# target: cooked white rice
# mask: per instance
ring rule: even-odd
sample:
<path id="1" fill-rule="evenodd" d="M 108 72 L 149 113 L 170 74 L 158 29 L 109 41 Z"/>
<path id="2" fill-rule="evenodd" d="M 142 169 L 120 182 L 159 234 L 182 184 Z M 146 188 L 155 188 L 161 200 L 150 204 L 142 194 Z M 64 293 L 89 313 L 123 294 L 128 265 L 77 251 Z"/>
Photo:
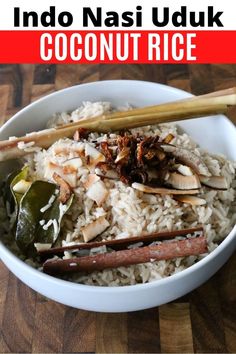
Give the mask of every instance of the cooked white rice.
<path id="1" fill-rule="evenodd" d="M 193 206 L 175 201 L 171 196 L 166 196 L 147 194 L 136 190 L 116 180 L 104 179 L 103 183 L 108 192 L 106 200 L 99 206 L 89 197 L 83 184 L 91 171 L 85 163 L 79 168 L 77 174 L 73 178 L 75 185 L 74 191 L 75 197 L 72 207 L 69 212 L 64 218 L 62 224 L 63 246 L 83 241 L 81 229 L 103 215 L 110 225 L 102 235 L 101 239 L 116 239 L 130 237 L 146 232 L 151 233 L 163 230 L 182 229 L 203 224 L 208 242 L 209 252 L 215 249 L 219 241 L 226 237 L 236 220 L 235 205 L 235 172 L 236 164 L 219 155 L 211 155 L 197 146 L 187 134 L 178 132 L 177 126 L 171 124 L 159 125 L 134 129 L 130 132 L 148 136 L 157 135 L 163 138 L 170 133 L 176 137 L 172 143 L 189 149 L 202 158 L 212 175 L 223 175 L 231 186 L 227 191 L 218 191 L 205 188 L 201 188 L 200 197 L 206 199 L 206 204 L 202 206 Z M 112 286 L 151 282 L 181 271 L 190 266 L 202 257 L 191 256 L 173 260 L 153 262 L 97 272 L 87 275 L 75 274 L 69 278 L 76 282 L 93 285 Z M 55 143 L 47 150 L 37 151 L 33 154 L 27 156 L 26 163 L 31 166 L 31 173 L 35 178 L 54 182 L 50 175 L 48 167 L 51 163 L 60 166 L 67 160 L 78 157 L 78 150 L 82 143 L 69 139 L 64 139 Z M 66 113 L 58 114 L 50 120 L 50 126 L 72 122 L 91 116 L 95 116 L 112 110 L 111 104 L 107 102 L 87 102 L 70 114 Z M 91 146 L 95 146 L 94 140 L 104 141 L 108 139 L 107 134 L 90 133 L 88 140 Z M 64 259 L 73 257 L 72 252 L 65 252 Z M 105 246 L 92 252 L 102 252 L 106 250 Z M 46 227 L 56 227 L 54 222 Z M 112 133 L 109 138 L 115 138 L 116 134 Z M 45 226 L 42 220 L 40 225 Z"/>

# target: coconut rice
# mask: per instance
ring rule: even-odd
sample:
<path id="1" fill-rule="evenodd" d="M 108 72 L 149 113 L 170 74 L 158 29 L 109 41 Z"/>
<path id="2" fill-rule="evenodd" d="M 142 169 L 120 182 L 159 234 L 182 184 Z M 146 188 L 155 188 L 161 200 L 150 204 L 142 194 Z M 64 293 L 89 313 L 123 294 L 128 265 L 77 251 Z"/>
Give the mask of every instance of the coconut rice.
<path id="1" fill-rule="evenodd" d="M 218 191 L 204 187 L 200 189 L 199 197 L 206 201 L 206 205 L 196 206 L 178 202 L 170 195 L 147 194 L 126 185 L 120 181 L 106 178 L 98 180 L 106 194 L 106 198 L 100 203 L 96 203 L 94 195 L 89 193 L 85 186 L 89 175 L 93 171 L 81 160 L 76 161 L 78 167 L 75 173 L 67 174 L 68 181 L 73 187 L 74 198 L 72 206 L 62 220 L 60 242 L 62 246 L 70 245 L 84 241 L 82 230 L 96 220 L 103 217 L 107 223 L 105 230 L 98 236 L 98 240 L 120 239 L 158 231 L 188 228 L 193 228 L 202 223 L 207 240 L 209 252 L 215 249 L 231 230 L 236 220 L 235 186 L 236 188 L 235 173 L 236 163 L 227 160 L 223 155 L 213 155 L 201 149 L 187 134 L 180 132 L 177 126 L 172 124 L 162 124 L 133 129 L 130 133 L 148 136 L 153 136 L 157 135 L 164 139 L 170 132 L 174 137 L 173 144 L 187 148 L 199 156 L 206 164 L 211 174 L 218 176 L 224 176 L 231 187 L 225 191 Z M 179 272 L 195 263 L 206 255 L 201 255 L 156 262 L 152 260 L 148 263 L 95 272 L 88 274 L 75 273 L 66 278 L 75 282 L 91 285 L 110 286 L 116 286 L 150 282 Z M 24 163 L 30 166 L 30 174 L 33 179 L 54 182 L 52 175 L 52 166 L 61 166 L 71 159 L 80 157 L 79 151 L 85 146 L 95 149 L 95 143 L 118 137 L 115 133 L 107 134 L 90 133 L 86 141 L 75 141 L 71 139 L 59 140 L 46 150 L 34 148 L 33 144 L 19 147 L 28 149 L 32 153 L 25 157 Z M 66 113 L 57 114 L 50 121 L 47 127 L 53 127 L 89 117 L 93 117 L 113 110 L 109 102 L 87 102 L 70 114 Z M 53 219 L 47 226 L 42 219 L 39 224 L 44 227 L 58 227 Z M 63 259 L 71 258 L 71 266 L 73 266 L 73 252 L 65 251 Z M 106 246 L 91 250 L 90 254 L 106 252 Z M 37 268 L 38 264 L 28 258 L 26 261 Z M 17 252 L 15 244 L 11 244 L 13 252 Z M 54 200 L 51 199 L 44 209 L 48 208 Z M 138 247 L 142 245 L 138 243 L 131 247 Z M 5 219 L 3 214 L 0 219 Z"/>

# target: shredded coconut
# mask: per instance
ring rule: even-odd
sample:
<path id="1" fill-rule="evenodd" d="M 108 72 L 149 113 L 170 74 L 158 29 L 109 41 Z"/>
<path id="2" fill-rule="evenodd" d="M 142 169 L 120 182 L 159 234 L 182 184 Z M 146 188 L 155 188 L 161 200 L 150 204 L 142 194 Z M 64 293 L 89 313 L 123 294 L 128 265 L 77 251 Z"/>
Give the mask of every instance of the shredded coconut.
<path id="1" fill-rule="evenodd" d="M 47 205 L 46 205 L 40 209 L 40 212 L 43 213 L 51 207 L 56 198 L 56 196 L 54 195 L 52 195 L 49 200 Z"/>
<path id="2" fill-rule="evenodd" d="M 46 230 L 44 231 L 48 230 L 49 227 L 53 224 L 53 220 L 51 219 L 46 223 L 48 224 L 43 225 L 43 230 Z"/>
<path id="3" fill-rule="evenodd" d="M 59 227 L 56 219 L 53 219 L 54 234 L 54 240 L 52 241 L 56 241 L 57 236 L 59 232 Z"/>

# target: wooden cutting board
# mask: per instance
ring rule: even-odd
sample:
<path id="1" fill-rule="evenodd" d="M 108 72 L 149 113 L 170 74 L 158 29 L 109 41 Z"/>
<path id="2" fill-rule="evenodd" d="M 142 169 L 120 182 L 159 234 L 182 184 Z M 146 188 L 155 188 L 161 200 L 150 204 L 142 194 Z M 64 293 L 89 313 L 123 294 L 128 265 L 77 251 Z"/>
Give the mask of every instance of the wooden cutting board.
<path id="1" fill-rule="evenodd" d="M 231 353 L 236 352 L 236 254 L 234 254 L 223 268 L 204 285 L 187 295 L 169 304 L 160 307 L 138 312 L 115 314 L 94 313 L 70 308 L 47 299 L 36 293 L 23 284 L 0 263 L 0 353 L 94 353 L 188 353 L 192 352 L 203 353 Z M 24 106 L 42 96 L 59 89 L 80 83 L 110 79 L 131 79 L 153 81 L 166 84 L 180 88 L 196 94 L 202 94 L 215 90 L 236 86 L 236 65 L 48 65 L 0 65 L 0 125 Z M 236 123 L 236 108 L 230 110 L 230 117 Z"/>

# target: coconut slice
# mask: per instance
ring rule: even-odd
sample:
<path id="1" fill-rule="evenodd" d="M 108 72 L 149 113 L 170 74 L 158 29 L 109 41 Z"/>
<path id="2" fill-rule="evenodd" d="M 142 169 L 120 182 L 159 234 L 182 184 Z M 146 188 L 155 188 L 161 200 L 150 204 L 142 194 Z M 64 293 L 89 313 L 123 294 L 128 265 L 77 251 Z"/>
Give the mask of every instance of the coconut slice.
<path id="1" fill-rule="evenodd" d="M 180 190 L 164 188 L 157 188 L 149 187 L 149 186 L 138 183 L 137 184 L 136 182 L 132 184 L 132 188 L 133 188 L 140 191 L 151 194 L 155 194 L 170 195 L 178 195 L 191 194 L 195 194 L 199 193 L 199 190 L 197 189 L 189 190 Z"/>
<path id="2" fill-rule="evenodd" d="M 228 183 L 225 177 L 223 176 L 212 176 L 208 177 L 201 175 L 199 177 L 202 184 L 203 184 L 214 189 L 226 190 L 229 188 Z"/>
<path id="3" fill-rule="evenodd" d="M 64 178 L 64 179 L 72 188 L 76 188 L 77 184 L 77 173 L 75 172 L 68 174 L 64 174 L 63 172 L 62 178 Z"/>
<path id="4" fill-rule="evenodd" d="M 111 179 L 117 180 L 118 179 L 119 179 L 118 173 L 114 170 L 110 169 L 105 172 L 104 172 L 99 168 L 95 168 L 95 174 L 100 177 Z"/>
<path id="5" fill-rule="evenodd" d="M 44 177 L 48 180 L 54 179 L 53 178 L 54 172 L 67 182 L 70 186 L 70 187 L 75 188 L 77 185 L 77 172 L 73 169 L 72 171 L 71 169 L 63 170 L 63 166 L 60 166 L 52 162 L 49 162 L 46 167 Z"/>
<path id="6" fill-rule="evenodd" d="M 49 181 L 52 177 L 54 172 L 59 173 L 57 174 L 62 173 L 62 168 L 53 162 L 49 161 L 46 165 L 45 169 L 44 178 L 48 179 Z"/>
<path id="7" fill-rule="evenodd" d="M 28 190 L 32 183 L 23 179 L 21 180 L 13 186 L 13 191 L 17 193 L 23 194 Z"/>
<path id="8" fill-rule="evenodd" d="M 87 179 L 85 183 L 83 184 L 86 189 L 89 189 L 92 185 L 100 180 L 100 177 L 95 174 L 89 174 Z"/>
<path id="9" fill-rule="evenodd" d="M 70 145 L 67 143 L 61 143 L 54 146 L 52 151 L 55 156 L 63 156 L 67 157 L 72 151 L 74 154 L 78 154 L 79 156 L 83 156 L 84 154 L 85 144 L 82 142 L 78 142 L 78 143 L 71 145 Z"/>
<path id="10" fill-rule="evenodd" d="M 86 143 L 85 146 L 85 156 L 89 156 L 89 165 L 95 166 L 100 162 L 105 162 L 105 156 L 99 151 L 88 143 Z"/>
<path id="11" fill-rule="evenodd" d="M 193 169 L 197 174 L 207 176 L 211 176 L 211 175 L 206 165 L 199 156 L 198 156 L 189 150 L 179 147 L 173 145 L 163 144 L 161 146 L 164 150 L 164 151 L 168 153 L 172 153 L 177 159 Z"/>
<path id="12" fill-rule="evenodd" d="M 205 199 L 190 195 L 178 195 L 174 197 L 174 199 L 183 203 L 186 203 L 195 206 L 199 206 L 207 204 Z"/>
<path id="13" fill-rule="evenodd" d="M 74 158 L 67 160 L 63 163 L 63 172 L 66 174 L 77 172 L 80 167 L 82 167 L 82 163 L 83 165 L 81 158 L 77 157 L 75 158 Z"/>
<path id="14" fill-rule="evenodd" d="M 87 192 L 87 196 L 94 201 L 95 201 L 98 206 L 101 206 L 106 199 L 109 193 L 104 184 L 103 181 L 100 180 L 95 183 L 92 184 L 89 188 Z"/>
<path id="15" fill-rule="evenodd" d="M 177 169 L 179 173 L 185 176 L 192 176 L 193 174 L 193 173 L 190 167 L 189 167 L 185 165 L 180 165 L 182 164 L 178 165 Z"/>
<path id="16" fill-rule="evenodd" d="M 86 243 L 93 239 L 100 234 L 106 230 L 110 225 L 109 223 L 103 215 L 96 220 L 83 228 L 81 230 L 83 235 L 84 241 Z"/>
<path id="17" fill-rule="evenodd" d="M 167 179 L 164 181 L 169 184 L 174 188 L 184 190 L 193 189 L 197 189 L 201 187 L 201 185 L 199 179 L 196 175 L 187 176 L 174 172 L 173 173 L 169 172 L 168 175 Z"/>

